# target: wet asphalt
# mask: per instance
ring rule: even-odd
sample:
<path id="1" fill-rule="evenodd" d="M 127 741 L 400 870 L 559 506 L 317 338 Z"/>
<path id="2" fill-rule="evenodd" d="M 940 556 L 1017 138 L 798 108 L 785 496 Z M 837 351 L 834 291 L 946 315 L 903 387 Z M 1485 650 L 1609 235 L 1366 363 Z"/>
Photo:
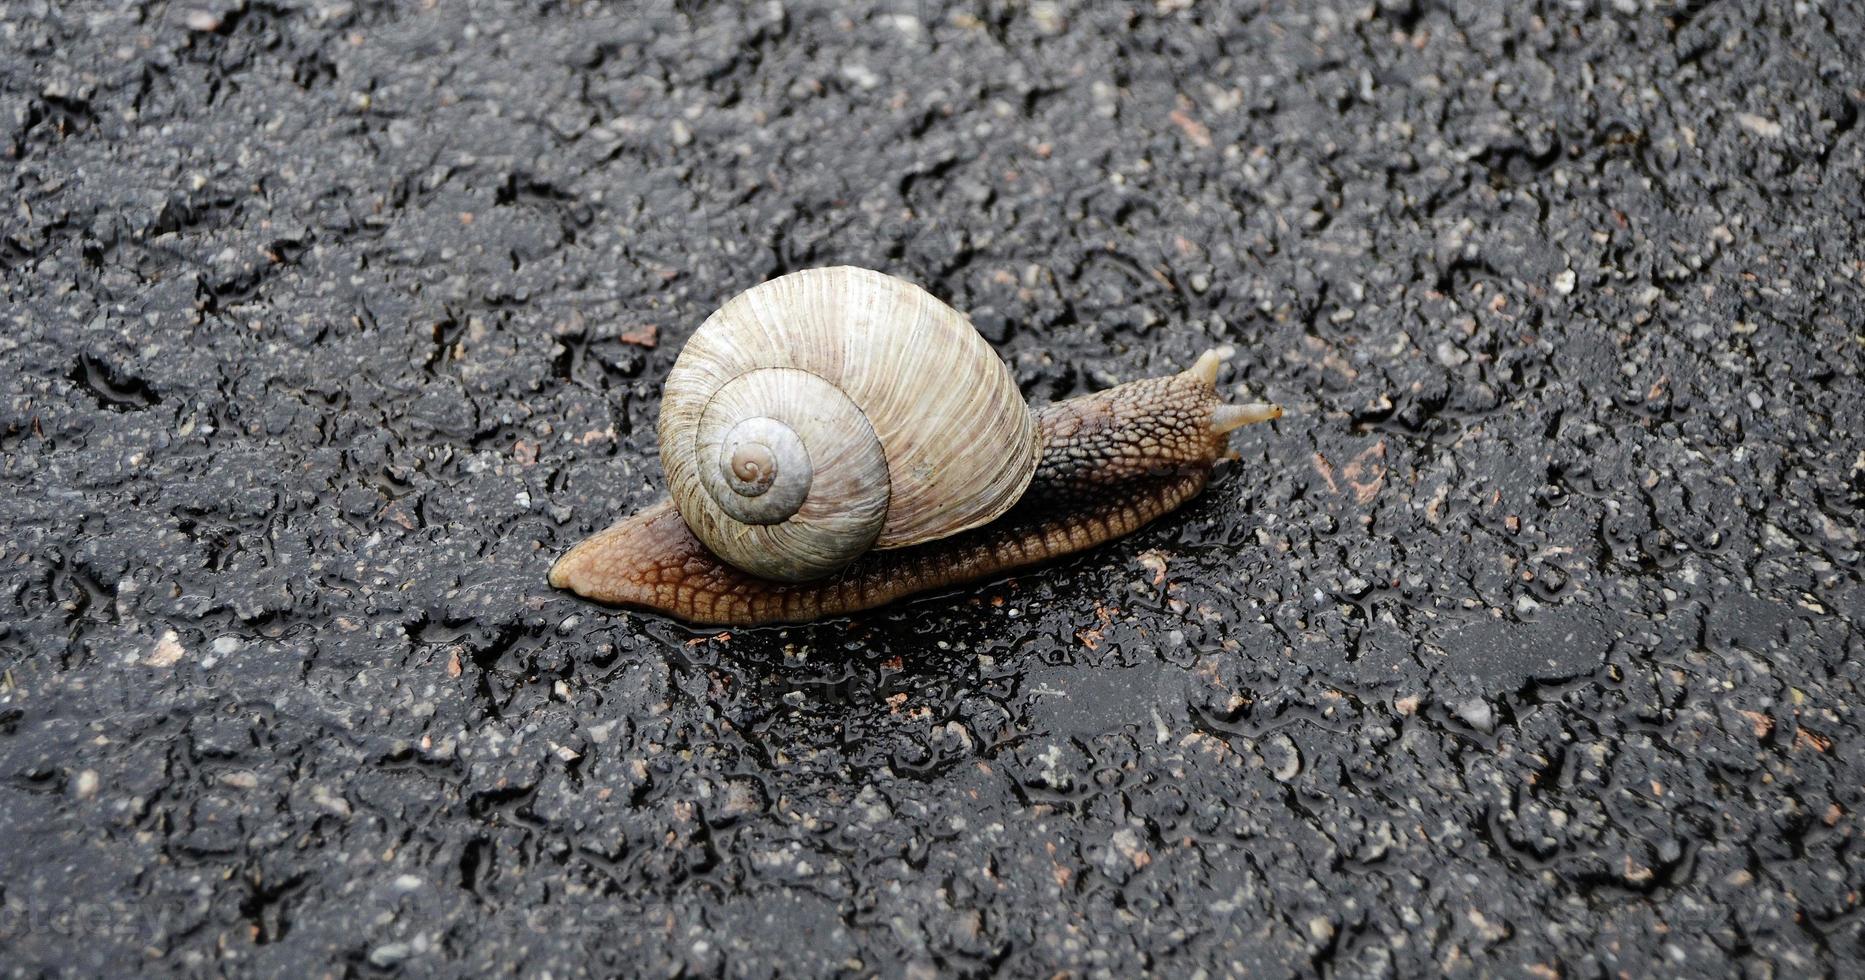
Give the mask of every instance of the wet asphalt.
<path id="1" fill-rule="evenodd" d="M 0 972 L 13 975 L 1038 976 L 1859 976 L 1865 972 L 1865 740 L 1858 704 L 1865 673 L 1865 8 L 1846 2 L 913 3 L 57 2 L 0 3 Z M 1238 456 L 1195 504 L 1127 540 L 1055 566 L 876 613 L 804 627 L 700 632 L 550 591 L 544 571 L 569 543 L 658 497 L 657 392 L 685 336 L 726 296 L 786 271 L 836 263 L 888 270 L 967 310 L 1039 402 L 1182 368 L 1208 346 L 1233 347 L 1225 393 L 1282 402 L 1289 416 L 1236 437 Z"/>

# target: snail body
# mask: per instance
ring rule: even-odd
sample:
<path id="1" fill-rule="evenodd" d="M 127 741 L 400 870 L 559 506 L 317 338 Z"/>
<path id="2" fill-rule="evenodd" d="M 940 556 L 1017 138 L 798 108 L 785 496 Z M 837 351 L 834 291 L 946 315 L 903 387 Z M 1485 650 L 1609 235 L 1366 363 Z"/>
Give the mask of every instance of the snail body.
<path id="1" fill-rule="evenodd" d="M 1040 563 L 1125 535 L 1179 506 L 1203 488 L 1234 427 L 1281 416 L 1276 405 L 1223 405 L 1214 388 L 1220 356 L 1209 351 L 1184 373 L 1136 382 L 1031 410 L 1002 362 L 962 316 L 913 285 L 866 269 L 834 268 L 793 273 L 753 288 L 727 302 L 691 337 L 664 385 L 660 438 L 671 497 L 579 543 L 552 566 L 550 584 L 600 602 L 644 608 L 700 624 L 737 625 L 803 621 L 872 608 L 918 592 L 954 586 Z"/>

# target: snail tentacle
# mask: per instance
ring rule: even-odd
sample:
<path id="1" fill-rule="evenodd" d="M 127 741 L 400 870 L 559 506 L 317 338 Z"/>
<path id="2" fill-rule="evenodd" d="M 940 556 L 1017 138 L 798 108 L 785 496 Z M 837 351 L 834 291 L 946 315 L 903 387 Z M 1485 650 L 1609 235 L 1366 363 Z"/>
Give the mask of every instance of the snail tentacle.
<path id="1" fill-rule="evenodd" d="M 1244 405 L 1222 404 L 1214 406 L 1211 427 L 1218 433 L 1226 433 L 1247 424 L 1278 419 L 1282 417 L 1283 411 L 1280 406 L 1264 403 L 1253 403 Z"/>

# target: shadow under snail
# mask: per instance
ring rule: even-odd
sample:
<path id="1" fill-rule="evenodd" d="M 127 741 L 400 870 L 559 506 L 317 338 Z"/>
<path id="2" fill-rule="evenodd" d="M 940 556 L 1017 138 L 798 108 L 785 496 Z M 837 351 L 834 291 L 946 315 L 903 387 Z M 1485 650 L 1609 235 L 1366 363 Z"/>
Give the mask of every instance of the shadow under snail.
<path id="1" fill-rule="evenodd" d="M 658 438 L 671 496 L 583 541 L 555 562 L 549 583 L 599 602 L 645 608 L 697 624 L 744 625 L 805 621 L 870 609 L 916 593 L 972 582 L 1083 550 L 1130 533 L 1202 491 L 1234 428 L 1282 416 L 1278 405 L 1224 405 L 1214 388 L 1221 355 L 1207 351 L 1187 370 L 1036 408 L 1026 405 L 1009 369 L 964 316 L 911 283 L 873 271 L 841 266 L 792 273 L 753 287 L 729 300 L 700 326 L 682 350 L 664 385 Z"/>

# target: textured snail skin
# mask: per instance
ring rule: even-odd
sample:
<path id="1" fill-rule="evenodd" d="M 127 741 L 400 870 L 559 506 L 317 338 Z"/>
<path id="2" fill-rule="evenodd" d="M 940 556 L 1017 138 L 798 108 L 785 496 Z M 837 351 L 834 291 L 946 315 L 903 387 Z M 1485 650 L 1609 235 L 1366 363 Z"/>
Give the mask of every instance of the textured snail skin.
<path id="1" fill-rule="evenodd" d="M 909 547 L 868 552 L 835 577 L 806 583 L 778 583 L 754 577 L 717 559 L 695 537 L 667 499 L 578 544 L 550 570 L 550 583 L 598 602 L 647 609 L 696 624 L 741 626 L 806 621 L 874 608 L 917 593 L 960 585 L 1059 558 L 1125 535 L 1180 506 L 1203 489 L 1217 460 L 1227 454 L 1228 431 L 1241 423 L 1280 417 L 1274 406 L 1223 406 L 1213 387 L 1218 357 L 1208 353 L 1192 369 L 1172 376 L 1138 381 L 1036 410 L 1042 450 L 1037 472 L 1020 502 L 993 523 L 957 535 Z"/>

